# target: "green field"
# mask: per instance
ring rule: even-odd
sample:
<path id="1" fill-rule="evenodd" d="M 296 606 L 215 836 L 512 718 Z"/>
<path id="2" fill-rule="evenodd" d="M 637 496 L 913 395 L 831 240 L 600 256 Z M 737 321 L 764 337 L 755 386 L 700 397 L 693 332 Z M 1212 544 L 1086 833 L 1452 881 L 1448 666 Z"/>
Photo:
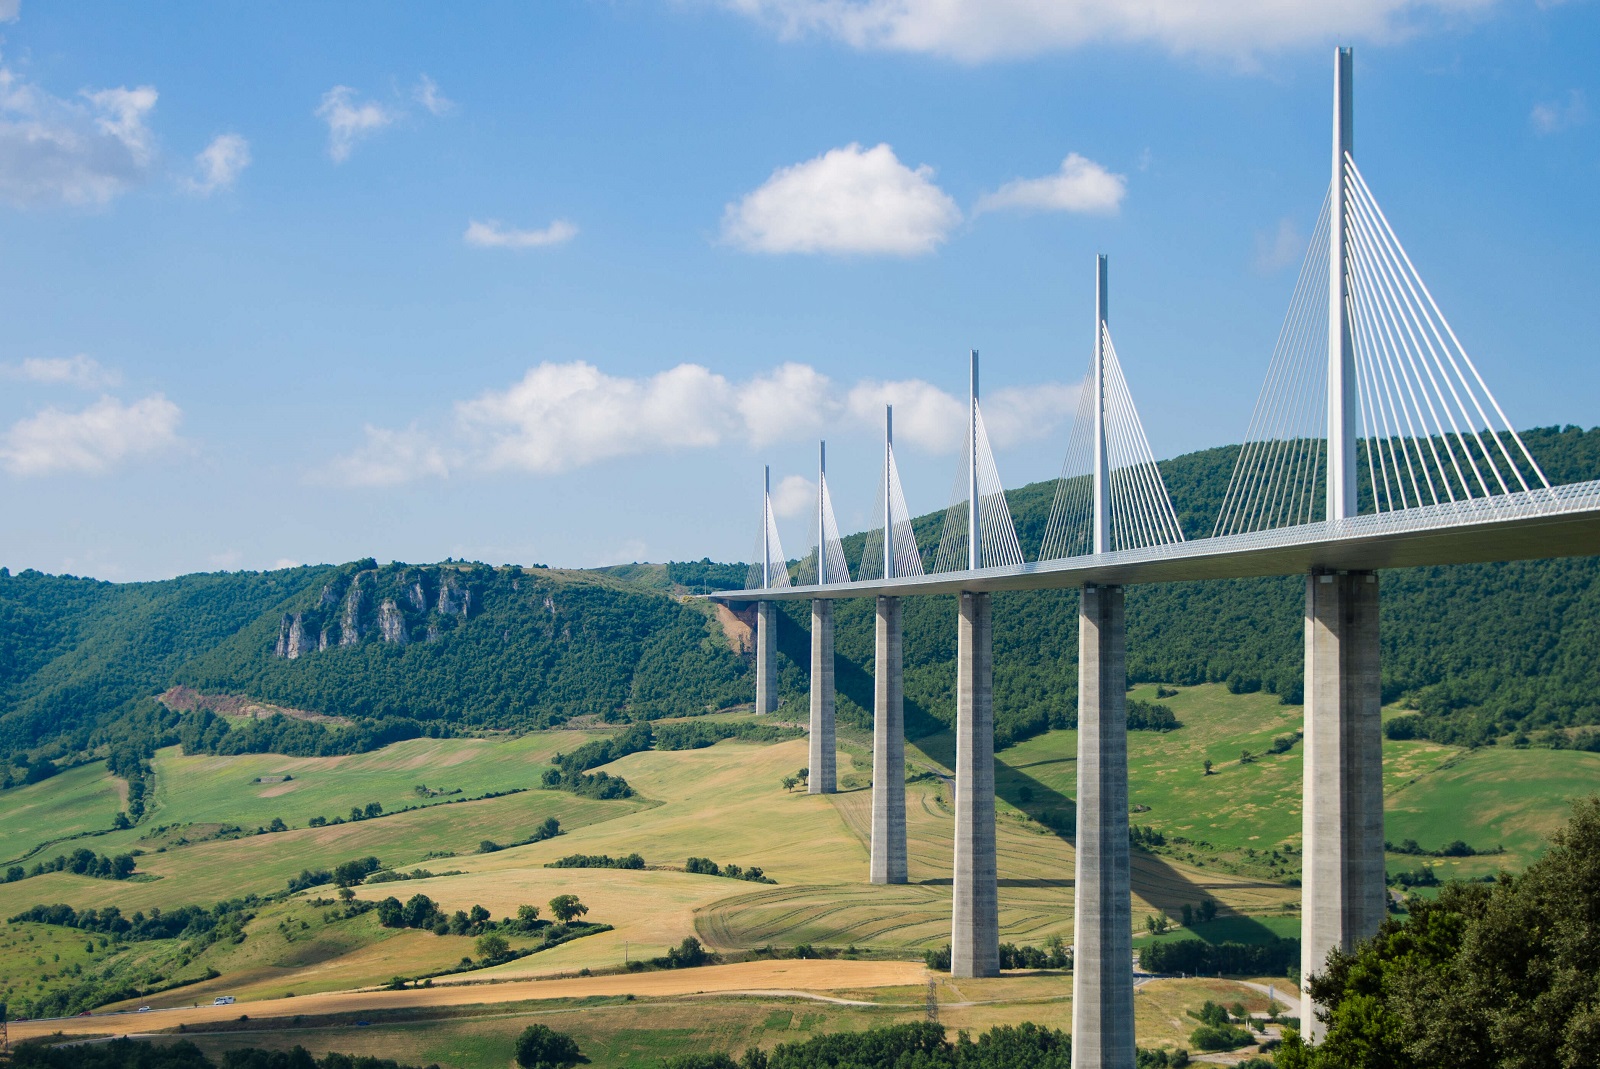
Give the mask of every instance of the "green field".
<path id="1" fill-rule="evenodd" d="M 124 806 L 126 784 L 108 773 L 103 762 L 94 762 L 64 772 L 44 781 L 0 793 L 0 862 L 19 860 L 44 842 L 111 828 L 114 817 Z M 103 843 L 97 840 L 94 848 L 104 851 Z"/>
<path id="2" fill-rule="evenodd" d="M 725 955 L 806 943 L 912 957 L 949 939 L 952 820 L 947 733 L 909 747 L 908 822 L 911 883 L 897 887 L 868 885 L 870 738 L 850 728 L 841 732 L 840 781 L 861 786 L 825 798 L 781 787 L 808 760 L 806 739 L 770 744 L 728 741 L 701 750 L 636 752 L 605 767 L 634 786 L 637 798 L 601 802 L 543 789 L 451 802 L 532 785 L 553 756 L 609 729 L 599 727 L 484 739 L 412 740 L 363 755 L 327 758 L 185 756 L 173 748 L 158 753 L 149 815 L 137 827 L 80 840 L 101 853 L 138 849 L 140 878 L 126 883 L 55 873 L 0 885 L 0 917 L 46 902 L 141 911 L 280 892 L 290 875 L 370 854 L 394 869 L 429 868 L 433 878 L 356 888 L 365 899 L 426 893 L 448 911 L 483 904 L 495 917 L 572 892 L 613 929 L 482 973 L 504 979 L 610 968 L 661 954 L 691 934 Z M 1297 934 L 1301 742 L 1273 755 L 1269 746 L 1299 729 L 1301 710 L 1262 694 L 1236 695 L 1210 684 L 1162 697 L 1184 726 L 1169 733 L 1130 733 L 1131 819 L 1166 836 L 1165 846 L 1133 852 L 1136 941 L 1198 937 L 1214 941 Z M 261 904 L 243 939 L 192 952 L 176 941 L 101 947 L 80 932 L 14 923 L 0 930 L 0 954 L 9 965 L 0 994 L 16 1003 L 97 973 L 161 975 L 162 984 L 222 975 L 144 999 L 159 1007 L 233 994 L 242 999 L 348 989 L 441 970 L 474 953 L 472 938 L 379 928 L 372 913 L 350 918 L 308 900 L 326 889 Z M 1439 862 L 1445 875 L 1524 867 L 1566 817 L 1566 799 L 1600 784 L 1600 754 L 1493 746 L 1471 751 L 1409 740 L 1385 743 L 1388 837 L 1436 848 L 1456 838 L 1503 854 Z M 600 1065 L 642 1065 L 679 1050 L 738 1047 L 920 1015 L 925 993 L 904 991 L 904 1006 L 877 992 L 862 997 L 877 1008 L 743 999 L 702 1000 L 689 1020 L 682 999 L 552 1007 L 363 1030 L 367 1050 L 407 1044 L 446 1065 L 504 1065 L 511 1039 L 531 1015 L 564 1015 Z M 1001 939 L 1025 945 L 1073 935 L 1075 731 L 1049 731 L 997 754 Z M 0 839 L 18 853 L 65 831 L 103 830 L 120 805 L 120 783 L 93 764 L 0 796 Z M 1038 977 L 1039 988 L 993 998 L 994 1020 L 1066 1020 L 1067 981 Z M 1215 922 L 1154 937 L 1142 932 L 1143 917 L 1209 899 L 1220 906 Z M 546 868 L 567 853 L 621 855 L 639 851 L 646 870 Z M 683 872 L 688 856 L 763 868 L 774 885 Z M 1176 1044 L 1183 1036 L 1155 997 L 1141 1004 L 1141 1037 Z M 479 854 L 480 840 L 519 840 L 552 815 L 565 833 L 547 842 Z M 305 822 L 376 801 L 391 815 L 311 829 Z M 956 1018 L 984 1028 L 965 980 L 942 994 Z M 343 1031 L 317 1030 L 313 1049 L 339 1049 Z M 1415 868 L 1422 859 L 1391 854 L 1390 869 Z M 253 834 L 276 816 L 293 830 Z M 1137 686 L 1131 696 L 1155 701 L 1154 686 Z M 207 1043 L 246 1042 L 243 1033 Z"/>

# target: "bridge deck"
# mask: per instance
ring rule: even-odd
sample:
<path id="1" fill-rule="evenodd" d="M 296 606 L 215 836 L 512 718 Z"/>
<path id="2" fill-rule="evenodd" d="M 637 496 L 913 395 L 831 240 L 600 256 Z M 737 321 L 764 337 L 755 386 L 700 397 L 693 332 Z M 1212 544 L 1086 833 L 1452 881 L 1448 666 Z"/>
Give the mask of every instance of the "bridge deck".
<path id="1" fill-rule="evenodd" d="M 1339 523 L 1325 522 L 1140 549 L 1030 563 L 1019 566 L 948 572 L 909 578 L 757 590 L 721 591 L 707 596 L 723 602 L 826 599 L 1076 587 L 1084 583 L 1129 584 L 1300 574 L 1316 569 L 1353 570 L 1551 558 L 1600 554 L 1600 480 L 1526 492 L 1359 517 Z"/>

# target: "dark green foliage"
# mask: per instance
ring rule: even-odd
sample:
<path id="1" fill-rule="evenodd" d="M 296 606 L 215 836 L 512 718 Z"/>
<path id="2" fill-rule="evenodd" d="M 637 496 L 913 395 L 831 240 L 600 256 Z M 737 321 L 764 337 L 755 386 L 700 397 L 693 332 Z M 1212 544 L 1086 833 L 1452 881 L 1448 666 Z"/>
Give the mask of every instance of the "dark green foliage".
<path id="1" fill-rule="evenodd" d="M 525 1069 L 570 1069 L 583 1059 L 577 1043 L 569 1035 L 555 1031 L 542 1024 L 535 1024 L 525 1029 L 518 1038 L 515 1053 L 517 1064 Z"/>
<path id="2" fill-rule="evenodd" d="M 693 968 L 705 965 L 711 957 L 695 937 L 686 937 L 678 947 L 670 948 L 664 959 L 659 959 L 666 968 Z"/>
<path id="3" fill-rule="evenodd" d="M 213 907 L 185 906 L 167 910 L 153 908 L 149 916 L 138 910 L 130 917 L 124 917 L 117 906 L 78 911 L 66 904 L 38 905 L 27 911 L 9 918 L 9 923 L 30 922 L 58 925 L 112 936 L 122 941 L 133 941 L 210 936 L 209 943 L 218 936 L 235 934 L 254 917 L 253 907 L 260 901 L 252 897 L 222 902 Z"/>
<path id="4" fill-rule="evenodd" d="M 1071 1039 L 1065 1032 L 1030 1023 L 992 1028 L 974 1041 L 962 1032 L 953 1043 L 946 1039 L 944 1028 L 934 1022 L 920 1022 L 853 1032 L 820 1035 L 803 1042 L 779 1045 L 764 1057 L 757 1049 L 747 1053 L 740 1065 L 745 1069 L 960 1069 L 1070 1069 Z"/>
<path id="5" fill-rule="evenodd" d="M 762 867 L 752 866 L 745 868 L 735 864 L 719 864 L 708 858 L 698 857 L 689 857 L 685 865 L 685 871 L 692 874 L 700 874 L 761 883 L 774 884 L 778 882 L 766 876 Z"/>
<path id="6" fill-rule="evenodd" d="M 1279 1054 L 1278 1064 L 1289 1069 L 1337 1069 L 1372 1066 L 1412 1069 L 1437 1066 L 1489 1066 L 1510 1069 L 1590 1066 L 1600 1045 L 1600 798 L 1597 794 L 1575 804 L 1572 821 L 1554 837 L 1552 847 L 1521 876 L 1503 875 L 1494 885 L 1450 883 L 1433 900 L 1409 899 L 1409 919 L 1387 919 L 1377 934 L 1348 953 L 1331 953 L 1325 971 L 1311 977 L 1311 996 L 1325 1008 L 1326 1039 L 1313 1049 L 1291 1033 Z"/>
<path id="7" fill-rule="evenodd" d="M 587 914 L 588 908 L 582 904 L 576 895 L 570 894 L 563 894 L 550 899 L 549 906 L 552 915 L 561 923 L 567 923 Z"/>
<path id="8" fill-rule="evenodd" d="M 31 877 L 53 872 L 65 872 L 104 879 L 123 880 L 134 874 L 136 867 L 136 858 L 131 854 L 121 854 L 112 858 L 85 848 L 78 848 L 69 855 L 59 855 L 53 859 L 36 863 L 25 875 Z"/>
<path id="9" fill-rule="evenodd" d="M 1277 938 L 1263 944 L 1245 944 L 1234 942 L 1214 944 L 1197 939 L 1185 939 L 1153 943 L 1139 948 L 1140 967 L 1149 972 L 1170 975 L 1282 975 L 1299 962 L 1300 948 L 1298 939 Z"/>
<path id="10" fill-rule="evenodd" d="M 547 863 L 545 867 L 554 868 L 591 868 L 642 869 L 646 866 L 642 856 L 636 852 L 622 857 L 613 857 L 609 855 L 586 855 L 580 854 L 568 855 L 553 862 Z"/>
<path id="11" fill-rule="evenodd" d="M 1158 703 L 1145 702 L 1135 699 L 1130 699 L 1126 701 L 1127 719 L 1128 730 L 1145 730 L 1157 732 L 1165 732 L 1177 729 L 1182 726 L 1168 706 Z"/>
<path id="12" fill-rule="evenodd" d="M 18 1069 L 216 1069 L 215 1065 L 193 1043 L 183 1040 L 169 1046 L 156 1046 L 150 1043 L 122 1038 L 101 1044 L 53 1046 L 40 1042 L 28 1042 L 17 1045 L 11 1056 L 11 1064 Z"/>
<path id="13" fill-rule="evenodd" d="M 106 1043 L 78 1044 L 49 1046 L 34 1042 L 17 1045 L 12 1055 L 12 1064 L 19 1069 L 218 1069 L 217 1063 L 212 1061 L 191 1042 L 184 1040 L 168 1045 L 157 1045 L 146 1041 L 118 1038 Z M 331 1052 L 318 1059 L 298 1045 L 288 1051 L 243 1048 L 227 1051 L 222 1056 L 221 1069 L 415 1069 L 388 1059 Z"/>
<path id="14" fill-rule="evenodd" d="M 608 575 L 463 564 L 374 566 L 369 558 L 352 564 L 119 585 L 29 571 L 0 575 L 0 757 L 0 788 L 50 773 L 58 761 L 133 745 L 144 756 L 181 738 L 193 752 L 345 753 L 419 735 L 542 727 L 583 712 L 623 721 L 685 716 L 749 701 L 753 658 L 733 653 L 705 603 L 679 601 L 660 586 L 631 585 Z M 1383 573 L 1383 695 L 1412 700 L 1419 715 L 1392 719 L 1387 731 L 1463 745 L 1522 731 L 1542 745 L 1600 745 L 1600 732 L 1572 735 L 1571 728 L 1600 724 L 1600 627 L 1600 571 L 1596 558 L 1397 570 Z M 1223 682 L 1237 692 L 1267 691 L 1295 703 L 1301 694 L 1303 581 L 1290 577 L 1133 587 L 1128 591 L 1128 672 L 1131 680 L 1179 684 Z M 994 642 L 997 747 L 1076 720 L 1077 596 L 1070 591 L 996 594 Z M 953 722 L 954 600 L 915 596 L 904 601 L 906 728 L 918 738 Z M 1238 451 L 1231 446 L 1176 457 L 1160 465 L 1182 524 L 1190 537 L 1209 535 Z M 873 607 L 870 600 L 835 605 L 839 716 L 861 726 L 870 725 Z M 176 684 L 350 718 L 350 727 L 279 716 L 231 723 L 210 713 L 180 714 L 149 698 Z M 1600 432 L 1569 428 L 1528 431 L 1524 437 L 1555 483 L 1600 476 Z M 778 619 L 779 691 L 790 700 L 805 691 L 809 643 L 804 603 L 784 603 Z M 362 613 L 392 599 L 413 641 L 386 645 L 370 625 L 355 644 L 340 647 L 345 601 L 353 583 L 363 592 Z M 1024 552 L 1035 556 L 1055 490 L 1049 482 L 1007 492 Z M 744 565 L 667 564 L 668 588 L 732 588 L 744 583 Z M 325 628 L 333 644 L 290 660 L 273 655 L 286 615 L 298 614 L 314 646 Z M 927 557 L 936 545 L 943 514 L 929 513 L 913 521 Z M 552 786 L 624 797 L 625 786 L 576 777 Z M 708 731 L 673 727 L 674 744 L 703 745 Z M 844 540 L 852 567 L 860 561 L 863 534 Z M 144 794 L 130 777 L 130 817 Z"/>
<path id="15" fill-rule="evenodd" d="M 655 749 L 667 751 L 705 748 L 725 739 L 738 739 L 755 742 L 777 742 L 799 737 L 805 733 L 801 729 L 745 721 L 733 722 L 691 720 L 687 721 L 654 725 Z"/>
<path id="16" fill-rule="evenodd" d="M 629 754 L 651 749 L 654 739 L 650 723 L 638 723 L 614 736 L 585 743 L 569 753 L 557 753 L 552 759 L 552 764 L 565 773 L 582 773 L 611 762 Z"/>
<path id="17" fill-rule="evenodd" d="M 1192 1032 L 1190 1042 L 1200 1050 L 1209 1052 L 1228 1051 L 1256 1042 L 1253 1034 L 1247 1030 L 1227 1025 L 1201 1025 Z"/>
<path id="18" fill-rule="evenodd" d="M 569 791 L 577 796 L 605 800 L 632 797 L 634 793 L 625 779 L 611 775 L 603 771 L 594 773 L 570 772 L 555 768 L 549 768 L 542 774 L 541 785 L 546 789 Z"/>

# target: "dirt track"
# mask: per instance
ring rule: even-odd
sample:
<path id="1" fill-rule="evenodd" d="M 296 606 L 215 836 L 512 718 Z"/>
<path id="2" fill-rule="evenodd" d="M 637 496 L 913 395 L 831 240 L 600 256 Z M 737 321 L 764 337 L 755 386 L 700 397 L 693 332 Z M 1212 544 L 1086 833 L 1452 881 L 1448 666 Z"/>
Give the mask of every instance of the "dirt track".
<path id="1" fill-rule="evenodd" d="M 58 1033 L 95 1035 L 158 1032 L 185 1024 L 191 1025 L 233 1020 L 244 1014 L 254 1019 L 300 1015 L 310 1016 L 433 1006 L 455 1006 L 611 995 L 665 996 L 724 992 L 819 991 L 917 985 L 926 981 L 926 969 L 918 963 L 832 960 L 783 960 L 748 962 L 686 970 L 474 985 L 456 984 L 398 991 L 376 990 L 333 992 L 269 1000 L 241 1001 L 233 1005 L 162 1009 L 141 1013 L 119 1013 L 45 1021 L 13 1022 L 9 1030 L 13 1041 Z"/>

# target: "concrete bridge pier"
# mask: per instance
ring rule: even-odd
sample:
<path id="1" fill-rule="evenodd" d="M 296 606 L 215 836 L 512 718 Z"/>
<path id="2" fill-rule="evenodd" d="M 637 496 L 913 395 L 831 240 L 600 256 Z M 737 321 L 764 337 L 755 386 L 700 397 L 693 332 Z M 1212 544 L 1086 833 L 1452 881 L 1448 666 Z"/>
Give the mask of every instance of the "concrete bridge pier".
<path id="1" fill-rule="evenodd" d="M 878 884 L 902 884 L 908 881 L 905 796 L 905 747 L 903 701 L 901 606 L 899 597 L 878 597 L 876 604 L 876 628 L 871 847 L 869 881 Z"/>
<path id="2" fill-rule="evenodd" d="M 982 977 L 999 975 L 999 960 L 992 679 L 991 594 L 963 592 L 961 596 L 958 636 L 955 821 L 951 973 L 952 977 Z"/>
<path id="3" fill-rule="evenodd" d="M 1073 1069 L 1130 1069 L 1135 1059 L 1128 791 L 1124 592 L 1120 586 L 1086 584 L 1082 589 L 1080 628 L 1074 965 L 1073 978 Z"/>
<path id="4" fill-rule="evenodd" d="M 814 599 L 812 604 L 808 794 L 830 794 L 836 792 L 835 671 L 832 600 Z"/>
<path id="5" fill-rule="evenodd" d="M 1305 619 L 1305 728 L 1303 790 L 1302 978 L 1303 1030 L 1313 1041 L 1321 1041 L 1325 1028 L 1314 1016 L 1306 986 L 1308 977 L 1324 970 L 1328 953 L 1335 947 L 1347 950 L 1357 941 L 1373 934 L 1384 918 L 1386 904 L 1382 772 L 1378 578 L 1375 572 L 1312 573 L 1307 577 Z"/>
<path id="6" fill-rule="evenodd" d="M 776 603 L 771 601 L 760 601 L 757 608 L 756 647 L 756 690 L 755 713 L 775 713 L 778 706 L 778 693 L 776 676 Z"/>

